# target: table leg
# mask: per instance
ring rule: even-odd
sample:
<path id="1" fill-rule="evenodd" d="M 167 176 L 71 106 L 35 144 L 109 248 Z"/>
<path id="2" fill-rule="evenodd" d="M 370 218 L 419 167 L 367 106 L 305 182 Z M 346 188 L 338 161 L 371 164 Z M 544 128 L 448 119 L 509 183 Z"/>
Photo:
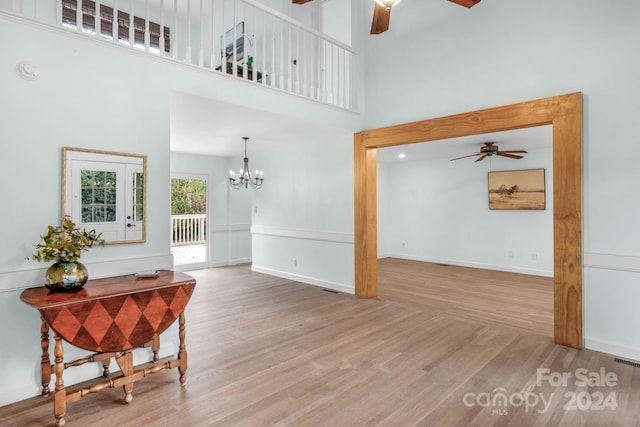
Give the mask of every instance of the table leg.
<path id="1" fill-rule="evenodd" d="M 160 342 L 159 336 L 154 337 L 152 343 L 153 359 L 153 363 L 157 363 L 159 359 L 158 352 L 159 354 Z"/>
<path id="2" fill-rule="evenodd" d="M 42 388 L 41 395 L 47 397 L 50 392 L 49 385 L 51 378 L 51 364 L 49 356 L 49 329 L 48 325 L 41 316 L 41 347 L 42 351 L 41 360 L 41 378 Z"/>
<path id="3" fill-rule="evenodd" d="M 182 312 L 179 317 L 179 348 L 178 357 L 179 363 L 178 368 L 180 375 L 179 380 L 182 387 L 186 382 L 187 358 L 187 354 L 185 344 L 185 319 L 184 312 Z"/>
<path id="4" fill-rule="evenodd" d="M 66 411 L 66 393 L 63 380 L 64 364 L 64 354 L 61 336 L 57 333 L 54 333 L 54 338 L 55 342 L 54 349 L 54 363 L 55 361 L 54 369 L 56 380 L 55 379 L 54 400 L 54 415 L 56 419 L 56 427 L 60 427 L 64 426 L 66 422 L 64 418 Z"/>
<path id="5" fill-rule="evenodd" d="M 110 374 L 110 364 L 111 360 L 110 358 L 106 358 L 102 360 L 103 370 L 103 374 L 101 375 L 105 378 L 107 378 Z"/>
<path id="6" fill-rule="evenodd" d="M 123 375 L 125 376 L 134 375 L 133 359 L 133 355 L 131 351 L 127 351 L 116 356 L 116 361 L 121 370 Z M 125 393 L 125 403 L 131 403 L 133 397 L 132 393 L 133 387 L 133 383 L 129 383 L 122 386 Z"/>

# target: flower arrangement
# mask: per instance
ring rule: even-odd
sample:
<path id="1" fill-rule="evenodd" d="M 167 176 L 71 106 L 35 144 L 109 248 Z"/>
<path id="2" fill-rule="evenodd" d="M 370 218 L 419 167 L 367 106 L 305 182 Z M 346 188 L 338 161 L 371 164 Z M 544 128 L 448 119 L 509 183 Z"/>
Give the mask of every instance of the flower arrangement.
<path id="1" fill-rule="evenodd" d="M 34 254 L 29 259 L 41 262 L 76 262 L 80 257 L 82 252 L 95 245 L 103 246 L 105 241 L 101 237 L 102 233 L 98 234 L 95 230 L 88 231 L 79 229 L 69 216 L 65 216 L 62 221 L 61 225 L 56 227 L 49 225 L 47 234 L 41 236 L 42 241 L 35 246 L 36 250 Z"/>

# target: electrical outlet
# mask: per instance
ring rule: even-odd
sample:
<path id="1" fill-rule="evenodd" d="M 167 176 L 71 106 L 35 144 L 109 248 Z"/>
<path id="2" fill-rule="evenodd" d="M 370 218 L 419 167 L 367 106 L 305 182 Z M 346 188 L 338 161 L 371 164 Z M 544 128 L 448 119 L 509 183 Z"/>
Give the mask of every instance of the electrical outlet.
<path id="1" fill-rule="evenodd" d="M 513 258 L 514 256 L 514 252 L 511 250 L 510 249 L 507 253 L 507 257 L 509 258 Z"/>
<path id="2" fill-rule="evenodd" d="M 297 259 L 295 258 L 293 258 L 292 262 L 294 267 L 297 267 Z"/>
<path id="3" fill-rule="evenodd" d="M 534 261 L 538 261 L 538 254 L 536 253 L 532 253 L 531 256 L 531 260 Z"/>

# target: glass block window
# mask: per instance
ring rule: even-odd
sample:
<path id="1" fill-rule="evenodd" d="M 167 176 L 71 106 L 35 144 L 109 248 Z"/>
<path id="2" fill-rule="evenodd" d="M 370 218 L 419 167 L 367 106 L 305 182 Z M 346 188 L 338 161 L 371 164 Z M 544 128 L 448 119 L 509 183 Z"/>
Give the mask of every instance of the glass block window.
<path id="1" fill-rule="evenodd" d="M 132 205 L 133 209 L 132 217 L 134 221 L 140 221 L 144 220 L 144 173 L 133 173 L 133 201 Z"/>
<path id="2" fill-rule="evenodd" d="M 82 223 L 93 223 L 116 222 L 116 193 L 117 176 L 116 172 L 104 171 L 81 170 L 81 213 Z"/>

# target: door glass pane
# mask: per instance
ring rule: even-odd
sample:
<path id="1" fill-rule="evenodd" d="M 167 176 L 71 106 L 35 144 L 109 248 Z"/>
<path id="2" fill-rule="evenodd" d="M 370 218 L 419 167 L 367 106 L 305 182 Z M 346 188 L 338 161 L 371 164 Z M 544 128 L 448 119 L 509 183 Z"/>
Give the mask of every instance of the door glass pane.
<path id="1" fill-rule="evenodd" d="M 172 238 L 171 246 L 175 265 L 206 263 L 206 181 L 199 179 L 186 179 L 172 178 L 171 182 L 172 192 L 171 198 Z"/>
<path id="2" fill-rule="evenodd" d="M 81 219 L 82 223 L 93 223 L 116 222 L 116 194 L 117 176 L 116 172 L 111 172 L 87 170 L 82 170 L 80 175 L 81 187 Z"/>

